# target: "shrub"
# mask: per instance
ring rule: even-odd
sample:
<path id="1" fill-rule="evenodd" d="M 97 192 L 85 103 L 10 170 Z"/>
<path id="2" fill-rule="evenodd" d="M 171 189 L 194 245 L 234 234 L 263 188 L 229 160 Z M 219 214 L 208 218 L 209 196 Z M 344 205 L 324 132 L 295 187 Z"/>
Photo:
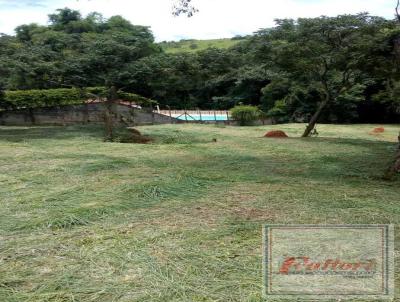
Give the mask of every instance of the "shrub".
<path id="1" fill-rule="evenodd" d="M 8 109 L 15 108 L 31 108 L 51 106 L 73 104 L 81 102 L 86 98 L 80 89 L 49 89 L 47 90 L 30 90 L 8 91 L 5 92 L 5 98 Z"/>
<path id="2" fill-rule="evenodd" d="M 238 121 L 239 125 L 244 126 L 248 125 L 252 125 L 254 121 L 258 119 L 260 116 L 260 111 L 257 107 L 248 105 L 239 105 L 231 109 L 231 115 L 234 120 Z"/>

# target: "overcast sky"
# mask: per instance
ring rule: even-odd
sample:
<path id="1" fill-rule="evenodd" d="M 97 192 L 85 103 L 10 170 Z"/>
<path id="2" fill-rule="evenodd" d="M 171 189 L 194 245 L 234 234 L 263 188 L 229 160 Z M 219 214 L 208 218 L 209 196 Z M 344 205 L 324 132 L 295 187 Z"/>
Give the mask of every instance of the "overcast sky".
<path id="1" fill-rule="evenodd" d="M 48 15 L 58 8 L 69 7 L 80 11 L 84 15 L 90 12 L 95 11 L 102 13 L 106 18 L 115 15 L 121 15 L 135 24 L 151 26 L 157 41 L 170 40 L 179 40 L 183 38 L 208 39 L 227 37 L 249 34 L 261 28 L 273 26 L 275 18 L 315 17 L 322 15 L 330 16 L 347 13 L 369 12 L 371 14 L 393 19 L 394 13 L 395 0 L 193 0 L 193 4 L 201 11 L 192 18 L 181 17 L 177 18 L 171 15 L 173 0 L 39 0 L 0 0 L 0 33 L 12 34 L 15 27 L 22 24 L 33 23 L 46 24 Z"/>

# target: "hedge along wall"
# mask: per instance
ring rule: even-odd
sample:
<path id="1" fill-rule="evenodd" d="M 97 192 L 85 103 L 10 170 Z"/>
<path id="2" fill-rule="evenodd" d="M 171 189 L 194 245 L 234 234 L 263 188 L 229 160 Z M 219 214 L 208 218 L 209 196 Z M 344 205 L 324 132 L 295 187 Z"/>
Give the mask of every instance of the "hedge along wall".
<path id="1" fill-rule="evenodd" d="M 103 87 L 91 87 L 83 89 L 74 88 L 66 89 L 66 88 L 42 90 L 29 90 L 9 91 L 5 91 L 3 100 L 0 100 L 0 109 L 25 109 L 45 107 L 60 106 L 65 105 L 80 104 L 84 102 L 88 99 L 94 99 L 96 96 L 103 97 L 107 96 L 107 89 Z M 156 102 L 135 94 L 119 91 L 118 96 L 120 99 L 133 102 L 145 106 L 156 104 Z"/>

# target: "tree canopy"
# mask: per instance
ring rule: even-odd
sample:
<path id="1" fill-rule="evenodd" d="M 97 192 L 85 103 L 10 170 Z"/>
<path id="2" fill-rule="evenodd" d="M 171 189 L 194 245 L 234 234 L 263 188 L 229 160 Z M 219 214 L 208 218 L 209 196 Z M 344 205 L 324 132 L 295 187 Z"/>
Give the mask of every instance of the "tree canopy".
<path id="1" fill-rule="evenodd" d="M 258 31 L 229 49 L 211 48 L 190 53 L 166 54 L 154 40 L 151 30 L 147 26 L 134 25 L 120 16 L 114 16 L 107 19 L 97 12 L 83 16 L 78 12 L 64 7 L 49 16 L 49 25 L 27 24 L 17 27 L 15 36 L 0 35 L 0 85 L 6 90 L 42 89 L 80 87 L 114 87 L 157 100 L 161 107 L 184 108 L 228 109 L 240 103 L 259 106 L 265 113 L 279 121 L 304 121 L 339 122 L 393 122 L 399 119 L 400 62 L 396 58 L 400 33 L 396 20 L 389 20 L 364 14 L 327 17 L 276 20 L 276 26 Z"/>

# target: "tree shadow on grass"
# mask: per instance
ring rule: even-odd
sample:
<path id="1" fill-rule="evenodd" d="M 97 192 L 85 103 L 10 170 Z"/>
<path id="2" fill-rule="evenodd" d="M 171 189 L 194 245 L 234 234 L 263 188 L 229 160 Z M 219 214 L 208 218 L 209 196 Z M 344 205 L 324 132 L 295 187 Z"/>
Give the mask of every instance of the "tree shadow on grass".
<path id="1" fill-rule="evenodd" d="M 307 143 L 311 147 L 308 154 L 301 152 L 296 152 L 296 148 L 303 148 L 295 143 L 304 139 L 291 139 L 289 145 L 285 144 L 286 150 L 280 150 L 279 154 L 264 154 L 252 155 L 251 152 L 243 154 L 228 153 L 209 156 L 201 163 L 192 163 L 197 166 L 204 165 L 201 169 L 205 171 L 225 171 L 220 177 L 232 180 L 236 179 L 241 180 L 268 182 L 274 179 L 284 181 L 298 182 L 310 181 L 319 182 L 352 181 L 358 182 L 368 180 L 386 183 L 381 178 L 394 153 L 396 147 L 395 143 L 357 139 L 327 138 L 308 139 Z M 324 144 L 324 149 L 321 149 L 321 144 Z M 332 149 L 328 147 L 332 144 Z"/>
<path id="2" fill-rule="evenodd" d="M 380 141 L 371 139 L 349 138 L 317 137 L 319 138 L 302 138 L 300 139 L 305 140 L 311 144 L 320 143 L 326 143 L 340 145 L 346 145 L 359 147 L 360 146 L 368 147 L 381 146 L 396 146 L 396 143 L 392 142 L 384 141 Z"/>
<path id="3" fill-rule="evenodd" d="M 30 127 L 26 127 L 0 126 L 0 141 L 16 142 L 20 142 L 38 139 L 38 140 L 49 139 L 65 140 L 74 138 L 79 137 L 89 137 L 102 138 L 104 134 L 103 126 L 99 125 L 75 125 L 71 126 L 50 126 Z"/>

